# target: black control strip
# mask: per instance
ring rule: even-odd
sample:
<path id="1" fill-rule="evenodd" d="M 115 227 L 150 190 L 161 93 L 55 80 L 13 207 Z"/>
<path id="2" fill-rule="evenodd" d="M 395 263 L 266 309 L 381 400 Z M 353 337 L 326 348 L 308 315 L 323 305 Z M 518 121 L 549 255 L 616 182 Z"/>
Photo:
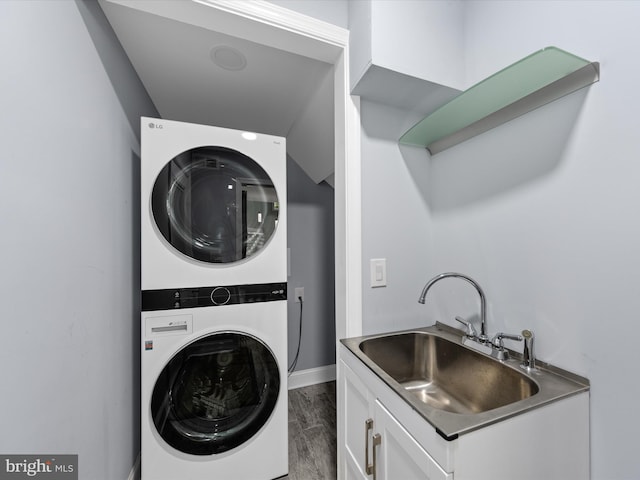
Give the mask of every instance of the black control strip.
<path id="1" fill-rule="evenodd" d="M 287 300 L 287 283 L 255 284 L 242 285 L 168 289 L 156 290 L 142 290 L 142 311 L 150 311 L 205 307 L 283 300 Z"/>

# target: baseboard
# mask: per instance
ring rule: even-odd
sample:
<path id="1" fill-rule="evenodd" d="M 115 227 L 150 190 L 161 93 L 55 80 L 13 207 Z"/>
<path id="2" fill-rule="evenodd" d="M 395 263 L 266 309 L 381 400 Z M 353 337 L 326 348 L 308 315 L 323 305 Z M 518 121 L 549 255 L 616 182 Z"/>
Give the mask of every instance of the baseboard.
<path id="1" fill-rule="evenodd" d="M 335 364 L 308 369 L 307 370 L 295 371 L 288 377 L 288 389 L 290 390 L 316 384 L 332 381 L 336 379 L 336 366 Z"/>
<path id="2" fill-rule="evenodd" d="M 140 480 L 140 454 L 138 454 L 134 464 L 131 470 L 127 479 L 128 480 Z"/>

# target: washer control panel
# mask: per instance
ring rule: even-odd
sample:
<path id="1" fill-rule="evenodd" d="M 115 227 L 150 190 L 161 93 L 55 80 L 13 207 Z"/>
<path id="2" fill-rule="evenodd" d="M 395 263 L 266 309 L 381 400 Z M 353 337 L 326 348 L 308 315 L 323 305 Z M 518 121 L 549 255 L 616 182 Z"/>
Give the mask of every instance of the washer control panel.
<path id="1" fill-rule="evenodd" d="M 202 287 L 196 288 L 184 288 L 142 291 L 142 311 L 149 311 L 204 307 L 285 300 L 287 299 L 287 283 L 269 283 L 267 284 L 258 284 Z"/>

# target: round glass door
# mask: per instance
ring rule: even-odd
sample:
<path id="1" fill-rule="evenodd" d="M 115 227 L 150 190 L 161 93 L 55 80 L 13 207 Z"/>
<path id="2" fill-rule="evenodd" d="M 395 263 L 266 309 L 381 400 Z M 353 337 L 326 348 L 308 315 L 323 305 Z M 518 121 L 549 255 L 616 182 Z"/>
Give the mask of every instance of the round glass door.
<path id="1" fill-rule="evenodd" d="M 222 453 L 240 445 L 252 437 L 267 421 L 276 405 L 280 386 L 280 379 L 276 360 L 268 347 L 255 338 L 244 334 L 228 332 L 208 336 L 185 347 L 175 355 L 162 371 L 155 385 L 151 402 L 151 413 L 156 429 L 164 440 L 174 448 L 182 452 L 195 455 L 206 455 Z"/>
<path id="2" fill-rule="evenodd" d="M 196 260 L 214 264 L 228 264 L 237 262 L 256 254 L 265 247 L 277 228 L 279 209 L 278 197 L 273 183 L 263 168 L 248 156 L 228 148 L 212 146 L 193 148 L 178 155 L 165 165 L 155 181 L 152 193 L 152 211 L 155 222 L 162 236 L 178 251 Z"/>

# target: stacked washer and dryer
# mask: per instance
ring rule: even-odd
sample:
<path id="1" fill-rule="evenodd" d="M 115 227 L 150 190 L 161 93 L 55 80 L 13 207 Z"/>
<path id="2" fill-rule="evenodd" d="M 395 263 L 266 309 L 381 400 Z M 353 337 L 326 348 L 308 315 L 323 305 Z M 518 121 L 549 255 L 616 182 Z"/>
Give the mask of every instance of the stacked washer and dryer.
<path id="1" fill-rule="evenodd" d="M 287 401 L 286 212 L 286 151 L 284 138 L 228 129 L 143 117 L 141 123 L 141 284 L 142 294 L 141 335 L 141 480 L 272 479 L 288 474 Z"/>

